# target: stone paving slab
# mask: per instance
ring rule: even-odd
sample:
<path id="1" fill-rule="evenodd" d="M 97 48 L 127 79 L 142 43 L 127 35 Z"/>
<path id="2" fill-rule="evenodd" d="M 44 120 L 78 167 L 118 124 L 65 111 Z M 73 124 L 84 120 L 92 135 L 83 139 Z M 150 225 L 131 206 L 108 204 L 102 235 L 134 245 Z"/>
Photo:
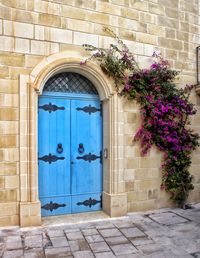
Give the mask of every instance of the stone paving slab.
<path id="1" fill-rule="evenodd" d="M 133 213 L 126 217 L 92 222 L 66 225 L 57 225 L 34 228 L 21 228 L 17 227 L 0 229 L 0 257 L 5 258 L 58 258 L 62 257 L 88 258 L 92 257 L 103 258 L 110 258 L 114 257 L 123 258 L 193 258 L 200 258 L 200 203 L 190 210 L 172 209 L 164 209 L 152 212 L 138 213 Z"/>
<path id="2" fill-rule="evenodd" d="M 155 214 L 149 215 L 150 218 L 159 223 L 165 225 L 171 225 L 187 222 L 188 220 L 172 212 L 166 212 L 159 214 Z"/>

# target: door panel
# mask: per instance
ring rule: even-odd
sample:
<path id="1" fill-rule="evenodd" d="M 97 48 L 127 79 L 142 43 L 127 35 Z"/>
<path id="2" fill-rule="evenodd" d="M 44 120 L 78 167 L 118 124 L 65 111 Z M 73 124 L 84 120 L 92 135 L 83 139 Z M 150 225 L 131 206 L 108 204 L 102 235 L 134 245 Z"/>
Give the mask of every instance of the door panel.
<path id="1" fill-rule="evenodd" d="M 62 99 L 40 97 L 39 102 L 39 124 L 38 128 L 39 136 L 38 135 L 39 143 L 39 190 L 40 198 L 42 202 L 42 206 L 45 205 L 44 201 L 46 197 L 52 197 L 52 202 L 63 204 L 63 197 L 69 195 L 70 195 L 70 186 L 71 182 L 70 171 L 70 123 L 69 125 L 70 117 L 70 101 Z M 42 215 L 55 215 L 62 209 L 58 208 L 51 211 L 46 210 L 42 209 Z M 63 151 L 60 154 L 57 150 L 58 144 L 62 144 Z M 69 208 L 71 205 L 68 204 Z M 50 199 L 47 200 L 51 201 Z"/>
<path id="2" fill-rule="evenodd" d="M 101 126 L 102 122 L 100 102 L 96 100 L 92 100 L 88 101 L 84 100 L 72 100 L 71 103 L 71 158 L 73 164 L 71 168 L 72 178 L 72 193 L 73 197 L 72 204 L 72 212 L 79 212 L 88 210 L 87 206 L 78 206 L 75 200 L 81 199 L 85 200 L 88 198 L 92 198 L 96 197 L 94 193 L 102 192 L 102 159 L 101 155 L 102 147 L 102 130 Z M 78 195 L 89 194 L 82 197 Z M 97 203 L 95 207 L 98 207 Z M 90 206 L 89 210 L 92 210 Z"/>

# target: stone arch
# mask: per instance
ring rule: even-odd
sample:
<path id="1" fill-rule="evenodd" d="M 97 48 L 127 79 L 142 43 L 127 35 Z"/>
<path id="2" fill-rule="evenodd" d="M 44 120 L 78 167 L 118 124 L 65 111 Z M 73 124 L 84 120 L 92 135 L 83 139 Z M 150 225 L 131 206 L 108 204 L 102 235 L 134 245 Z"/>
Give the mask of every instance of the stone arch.
<path id="1" fill-rule="evenodd" d="M 104 158 L 103 168 L 104 173 L 103 182 L 103 210 L 108 214 L 112 216 L 121 216 L 127 214 L 127 199 L 123 179 L 123 136 L 121 119 L 120 118 L 123 114 L 123 106 L 120 99 L 115 91 L 113 82 L 103 73 L 98 65 L 92 61 L 88 61 L 86 65 L 80 65 L 80 62 L 86 57 L 84 52 L 67 51 L 46 57 L 33 69 L 30 75 L 20 75 L 20 226 L 41 225 L 41 208 L 38 196 L 38 184 L 37 141 L 37 109 L 38 95 L 42 94 L 43 88 L 47 80 L 54 75 L 61 72 L 75 72 L 81 74 L 91 81 L 98 91 L 100 99 L 103 104 L 103 144 L 105 152 L 109 154 Z"/>
<path id="2" fill-rule="evenodd" d="M 96 87 L 99 94 L 101 100 L 108 99 L 114 92 L 114 85 L 112 81 L 107 77 L 105 75 L 101 70 L 97 64 L 89 60 L 86 65 L 80 65 L 80 62 L 84 60 L 86 57 L 80 54 L 75 53 L 67 51 L 47 57 L 36 66 L 31 73 L 30 78 L 30 82 L 35 90 L 40 94 L 41 94 L 44 86 L 47 80 L 51 77 L 59 72 L 64 72 L 62 71 L 71 72 L 75 72 L 80 74 L 84 76 L 90 80 Z"/>

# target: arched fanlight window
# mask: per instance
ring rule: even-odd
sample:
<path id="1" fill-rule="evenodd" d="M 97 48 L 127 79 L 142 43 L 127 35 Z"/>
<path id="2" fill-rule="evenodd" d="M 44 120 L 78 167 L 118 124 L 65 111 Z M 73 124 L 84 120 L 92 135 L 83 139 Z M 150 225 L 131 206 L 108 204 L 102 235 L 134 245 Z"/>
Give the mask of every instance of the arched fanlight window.
<path id="1" fill-rule="evenodd" d="M 64 72 L 57 74 L 52 77 L 49 79 L 48 80 L 45 85 L 43 91 L 50 92 L 55 92 L 74 93 L 95 94 L 98 95 L 98 93 L 94 85 L 86 78 L 80 74 L 71 72 Z"/>

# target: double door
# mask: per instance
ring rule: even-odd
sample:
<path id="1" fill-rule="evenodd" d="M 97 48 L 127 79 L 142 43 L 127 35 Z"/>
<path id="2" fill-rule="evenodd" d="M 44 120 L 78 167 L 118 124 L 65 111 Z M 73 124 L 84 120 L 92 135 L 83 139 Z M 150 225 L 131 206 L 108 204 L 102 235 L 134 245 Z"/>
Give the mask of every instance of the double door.
<path id="1" fill-rule="evenodd" d="M 38 153 L 39 175 L 39 195 L 41 203 L 42 216 L 47 216 L 101 210 L 102 205 L 102 126 L 101 105 L 99 100 L 90 98 L 86 99 L 82 98 L 76 99 L 58 96 L 47 96 L 39 97 L 38 112 Z"/>

